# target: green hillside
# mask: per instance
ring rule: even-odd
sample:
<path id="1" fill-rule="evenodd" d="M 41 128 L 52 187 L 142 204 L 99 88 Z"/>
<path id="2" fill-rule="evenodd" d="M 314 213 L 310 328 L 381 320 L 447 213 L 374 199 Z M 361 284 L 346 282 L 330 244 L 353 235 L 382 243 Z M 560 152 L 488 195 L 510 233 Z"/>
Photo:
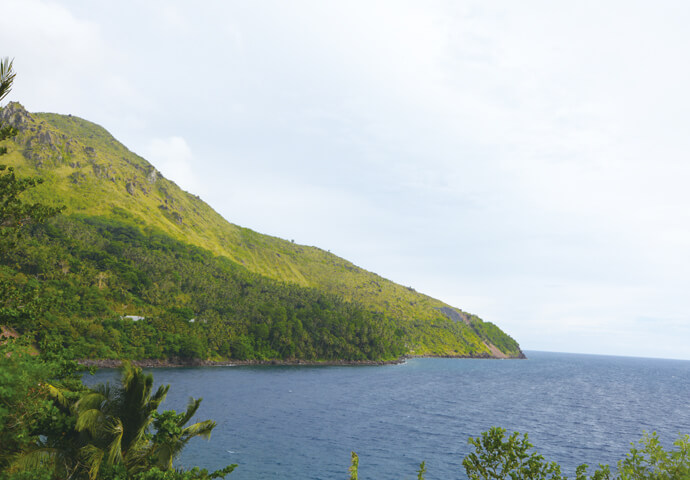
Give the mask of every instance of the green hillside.
<path id="1" fill-rule="evenodd" d="M 316 247 L 303 246 L 229 223 L 199 198 L 184 191 L 165 178 L 147 161 L 131 152 L 101 127 L 77 117 L 43 113 L 28 113 L 18 103 L 11 103 L 0 112 L 0 123 L 12 125 L 18 132 L 15 137 L 1 143 L 9 151 L 0 161 L 13 167 L 18 176 L 34 176 L 44 178 L 44 184 L 23 194 L 25 200 L 67 206 L 56 228 L 92 229 L 91 235 L 107 239 L 110 226 L 98 230 L 90 219 L 98 218 L 102 224 L 131 229 L 151 239 L 151 235 L 169 239 L 182 251 L 189 246 L 204 252 L 199 262 L 224 262 L 250 274 L 260 282 L 272 282 L 276 289 L 292 286 L 326 295 L 343 305 L 349 304 L 390 321 L 406 352 L 418 355 L 455 355 L 513 357 L 522 356 L 518 344 L 494 325 L 411 289 L 394 283 Z M 92 267 L 120 284 L 121 293 L 136 298 L 137 311 L 130 305 L 122 313 L 137 315 L 147 309 L 158 315 L 167 315 L 173 304 L 158 304 L 131 290 L 111 264 L 95 262 Z M 194 315 L 199 314 L 198 292 L 179 290 L 179 302 Z M 121 309 L 114 295 L 100 292 L 108 308 L 101 313 L 104 318 Z M 64 241 L 54 248 L 68 249 Z M 252 337 L 251 327 L 242 333 Z M 237 331 L 226 331 L 226 335 L 238 335 Z M 129 239 L 118 239 L 127 247 Z M 214 310 L 219 319 L 223 312 Z M 213 349 L 211 353 L 224 354 Z"/>

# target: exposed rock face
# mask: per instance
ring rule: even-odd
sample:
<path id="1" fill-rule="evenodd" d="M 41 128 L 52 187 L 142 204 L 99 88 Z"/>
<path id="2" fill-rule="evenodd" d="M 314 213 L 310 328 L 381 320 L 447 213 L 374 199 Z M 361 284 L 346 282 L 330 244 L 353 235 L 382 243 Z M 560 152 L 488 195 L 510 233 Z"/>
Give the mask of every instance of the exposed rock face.
<path id="1" fill-rule="evenodd" d="M 0 123 L 9 125 L 21 132 L 25 130 L 29 127 L 29 124 L 34 122 L 33 118 L 19 102 L 11 102 L 0 111 Z"/>
<path id="2" fill-rule="evenodd" d="M 470 325 L 470 319 L 468 315 L 463 312 L 457 310 L 449 307 L 442 307 L 438 309 L 447 317 L 452 320 L 456 322 L 463 322 L 468 325 Z"/>
<path id="3" fill-rule="evenodd" d="M 26 111 L 22 105 L 16 102 L 12 102 L 0 111 L 0 124 L 12 126 L 17 132 L 16 141 L 23 145 L 22 155 L 26 158 L 33 161 L 36 167 L 43 167 L 46 161 L 63 162 L 63 150 L 69 155 L 72 151 L 72 146 L 66 135 L 55 132 L 45 121 L 37 122 L 33 116 Z M 69 149 L 64 147 L 70 145 Z"/>
<path id="4" fill-rule="evenodd" d="M 147 179 L 148 183 L 152 184 L 155 183 L 158 177 L 159 172 L 154 168 L 150 172 L 147 176 Z"/>

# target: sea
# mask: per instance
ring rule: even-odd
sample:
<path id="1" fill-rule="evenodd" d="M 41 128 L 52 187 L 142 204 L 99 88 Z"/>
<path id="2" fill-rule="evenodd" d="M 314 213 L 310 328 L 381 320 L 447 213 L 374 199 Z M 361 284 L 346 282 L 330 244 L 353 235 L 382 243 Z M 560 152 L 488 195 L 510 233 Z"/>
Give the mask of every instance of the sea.
<path id="1" fill-rule="evenodd" d="M 213 470 L 235 463 L 239 466 L 226 478 L 233 480 L 283 479 L 292 480 L 347 479 L 352 451 L 359 455 L 359 478 L 363 480 L 393 480 L 416 479 L 420 462 L 425 462 L 427 480 L 467 479 L 461 460 L 474 449 L 467 441 L 494 426 L 527 434 L 536 452 L 561 465 L 564 474 L 573 479 L 577 465 L 616 464 L 645 433 L 655 432 L 667 448 L 682 434 L 690 434 L 690 361 L 555 353 L 528 351 L 526 360 L 415 358 L 398 365 L 372 366 L 232 366 L 148 369 L 157 383 L 172 385 L 162 409 L 184 410 L 190 396 L 204 398 L 194 421 L 212 419 L 218 423 L 209 440 L 194 438 L 174 464 L 188 468 L 196 465 Z M 86 384 L 115 380 L 118 371 L 104 369 L 84 379 Z"/>

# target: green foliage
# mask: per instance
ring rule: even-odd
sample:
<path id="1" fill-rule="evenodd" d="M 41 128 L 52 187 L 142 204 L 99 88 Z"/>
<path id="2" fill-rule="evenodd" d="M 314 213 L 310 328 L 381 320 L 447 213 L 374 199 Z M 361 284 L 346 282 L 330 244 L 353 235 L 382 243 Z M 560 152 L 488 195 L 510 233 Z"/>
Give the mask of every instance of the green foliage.
<path id="1" fill-rule="evenodd" d="M 35 439 L 33 433 L 41 416 L 50 406 L 46 390 L 38 386 L 45 377 L 42 367 L 33 362 L 30 348 L 24 345 L 20 345 L 14 340 L 4 340 L 0 345 L 0 446 L 0 468 L 7 466 L 13 455 L 27 448 Z"/>
<path id="2" fill-rule="evenodd" d="M 649 434 L 645 433 L 643 437 L 638 443 L 641 448 L 637 448 L 633 443 L 630 453 L 618 463 L 618 474 L 622 480 L 665 480 L 690 479 L 690 435 L 683 435 L 673 443 L 677 450 L 668 451 L 664 449 L 655 433 Z"/>
<path id="3" fill-rule="evenodd" d="M 0 101 L 6 97 L 9 93 L 11 89 L 16 74 L 13 70 L 13 60 L 9 60 L 9 58 L 5 56 L 0 62 Z"/>
<path id="4" fill-rule="evenodd" d="M 72 361 L 52 355 L 39 357 L 14 341 L 0 343 L 0 446 L 0 480 L 47 479 L 168 480 L 185 480 L 222 478 L 234 469 L 236 464 L 214 472 L 195 468 L 189 471 L 173 471 L 173 459 L 192 438 L 199 436 L 208 438 L 215 423 L 209 420 L 185 426 L 199 408 L 200 400 L 191 400 L 186 412 L 164 411 L 157 411 L 170 386 L 161 386 L 153 393 L 153 376 L 143 374 L 140 369 L 125 363 L 119 384 L 114 386 L 108 384 L 86 389 L 80 381 L 78 367 Z"/>
<path id="5" fill-rule="evenodd" d="M 188 472 L 172 471 L 172 460 L 194 436 L 208 437 L 216 423 L 207 421 L 184 427 L 198 409 L 201 400 L 191 400 L 187 411 L 181 415 L 171 411 L 156 413 L 170 386 L 161 387 L 151 396 L 153 378 L 125 362 L 120 388 L 111 389 L 108 384 L 87 392 L 80 379 L 81 367 L 62 348 L 60 335 L 42 328 L 52 317 L 46 307 L 51 285 L 29 281 L 26 275 L 16 272 L 15 257 L 30 253 L 46 253 L 45 257 L 26 255 L 23 262 L 40 263 L 50 262 L 50 252 L 27 252 L 27 243 L 15 244 L 23 228 L 31 223 L 39 224 L 63 210 L 40 203 L 27 203 L 18 196 L 43 182 L 41 178 L 16 178 L 13 168 L 0 165 L 0 254 L 6 265 L 0 272 L 0 480 L 103 478 L 125 480 L 129 478 L 182 480 L 222 478 L 234 469 L 235 464 L 212 473 L 196 468 Z M 0 62 L 0 100 L 8 94 L 15 76 L 11 61 L 5 59 Z M 0 125 L 0 142 L 18 133 L 12 126 Z M 42 329 L 42 335 L 19 336 L 6 325 L 17 328 L 24 333 Z M 28 342 L 32 337 L 40 341 L 40 353 Z M 7 155 L 7 146 L 1 146 L 0 155 Z M 154 435 L 150 431 L 152 421 L 157 429 Z M 195 344 L 190 349 L 196 353 Z"/>
<path id="6" fill-rule="evenodd" d="M 358 475 L 359 459 L 357 454 L 353 451 L 351 453 L 351 465 L 348 470 L 348 472 L 350 475 L 349 479 L 352 480 L 358 480 Z"/>
<path id="7" fill-rule="evenodd" d="M 209 472 L 205 469 L 200 469 L 198 466 L 188 471 L 174 470 L 160 470 L 156 466 L 147 471 L 132 477 L 132 480 L 208 480 L 218 478 L 224 478 L 232 472 L 237 466 L 235 463 L 220 470 Z"/>
<path id="8" fill-rule="evenodd" d="M 353 360 L 396 358 L 405 351 L 392 319 L 318 290 L 273 281 L 255 274 L 225 258 L 175 240 L 153 229 L 144 230 L 113 219 L 68 217 L 62 216 L 41 227 L 36 227 L 7 256 L 0 252 L 0 264 L 6 264 L 5 282 L 43 299 L 48 308 L 39 316 L 8 318 L 8 324 L 20 331 L 34 334 L 39 340 L 49 332 L 59 337 L 77 356 L 87 358 L 190 358 L 283 359 L 300 358 L 314 360 L 348 359 Z M 124 315 L 145 316 L 145 320 L 127 320 Z M 33 291 L 20 285 L 30 278 Z"/>
<path id="9" fill-rule="evenodd" d="M 424 474 L 427 472 L 424 460 L 419 466 L 419 468 L 417 472 L 417 480 L 424 480 Z"/>
<path id="10" fill-rule="evenodd" d="M 470 325 L 472 329 L 481 339 L 494 345 L 502 352 L 510 356 L 519 357 L 522 353 L 518 343 L 512 338 L 500 330 L 497 326 L 490 322 L 484 322 L 474 315 L 470 315 Z"/>
<path id="11" fill-rule="evenodd" d="M 161 402 L 165 399 L 169 386 L 162 386 L 152 395 L 153 377 L 142 373 L 141 369 L 126 362 L 122 371 L 121 384 L 115 388 L 111 388 L 109 384 L 98 386 L 79 400 L 74 407 L 77 416 L 76 430 L 87 435 L 86 443 L 80 450 L 82 460 L 88 469 L 90 478 L 96 478 L 102 464 L 112 465 L 123 464 L 129 473 L 142 471 L 148 466 L 147 457 L 150 453 L 151 446 L 147 435 L 153 416 Z"/>
<path id="12" fill-rule="evenodd" d="M 526 433 L 522 437 L 517 431 L 505 438 L 506 430 L 498 427 L 492 427 L 489 431 L 483 432 L 479 438 L 471 438 L 467 441 L 475 447 L 475 451 L 466 456 L 463 461 L 463 465 L 470 480 L 565 480 L 560 471 L 560 466 L 553 462 L 547 463 L 542 456 L 534 452 L 528 453 L 532 446 Z"/>
<path id="13" fill-rule="evenodd" d="M 30 470 L 39 478 L 46 472 L 56 472 L 57 476 L 68 477 L 73 471 L 73 466 L 68 459 L 77 456 L 77 436 L 73 429 L 76 421 L 69 407 L 85 390 L 80 380 L 81 373 L 84 369 L 64 355 L 50 353 L 37 355 L 31 346 L 23 345 L 21 339 L 3 341 L 0 345 L 0 446 L 0 479 L 6 474 L 13 478 L 24 478 L 23 471 Z"/>
<path id="14" fill-rule="evenodd" d="M 195 437 L 210 438 L 211 432 L 216 425 L 214 421 L 208 420 L 184 427 L 186 423 L 192 418 L 198 409 L 202 399 L 190 399 L 186 412 L 178 414 L 174 411 L 166 411 L 161 413 L 153 412 L 153 425 L 156 432 L 152 439 L 153 449 L 153 454 L 156 458 L 158 467 L 168 470 L 172 469 L 173 461 L 182 451 L 188 442 Z"/>
<path id="15" fill-rule="evenodd" d="M 168 473 L 172 471 L 174 459 L 191 439 L 198 436 L 208 438 L 216 424 L 209 420 L 185 426 L 198 409 L 202 399 L 191 399 L 186 411 L 182 413 L 171 411 L 156 412 L 166 396 L 170 386 L 161 386 L 153 394 L 153 376 L 142 373 L 141 369 L 125 361 L 119 385 L 112 387 L 108 384 L 100 385 L 81 397 L 74 407 L 77 431 L 86 434 L 85 443 L 80 449 L 80 458 L 92 479 L 114 475 L 119 471 L 131 476 L 148 472 L 154 467 L 161 470 L 161 478 L 177 478 Z M 157 478 L 152 472 L 141 478 Z"/>
<path id="16" fill-rule="evenodd" d="M 60 212 L 62 208 L 51 207 L 40 203 L 34 203 L 30 204 L 22 201 L 18 196 L 26 190 L 42 183 L 42 179 L 33 177 L 17 178 L 12 167 L 0 166 L 0 242 L 5 241 L 13 235 L 20 231 L 21 227 L 31 222 L 39 223 Z"/>
<path id="17" fill-rule="evenodd" d="M 506 439 L 504 428 L 492 427 L 489 431 L 483 432 L 479 438 L 470 438 L 469 443 L 475 447 L 475 451 L 464 458 L 463 465 L 470 480 L 522 479 L 527 480 L 550 479 L 567 480 L 561 473 L 561 467 L 554 462 L 546 462 L 543 457 L 535 452 L 527 453 L 532 448 L 526 433 L 522 436 L 516 431 Z M 630 453 L 623 459 L 618 462 L 617 473 L 613 473 L 608 465 L 601 465 L 590 477 L 587 473 L 588 465 L 583 464 L 576 468 L 576 480 L 690 480 L 690 436 L 684 435 L 674 442 L 675 450 L 664 450 L 656 434 L 645 434 L 638 444 L 640 448 L 632 443 Z"/>

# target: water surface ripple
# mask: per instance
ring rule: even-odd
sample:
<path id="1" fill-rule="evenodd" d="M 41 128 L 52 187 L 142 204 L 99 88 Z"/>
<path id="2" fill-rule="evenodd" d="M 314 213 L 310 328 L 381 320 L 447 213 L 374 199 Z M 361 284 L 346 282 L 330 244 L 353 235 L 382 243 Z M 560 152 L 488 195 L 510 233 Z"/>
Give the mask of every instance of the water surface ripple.
<path id="1" fill-rule="evenodd" d="M 365 480 L 414 479 L 419 462 L 426 461 L 428 480 L 466 478 L 461 463 L 470 448 L 466 440 L 497 424 L 511 431 L 529 432 L 530 440 L 547 460 L 557 460 L 570 478 L 578 464 L 616 463 L 641 436 L 643 431 L 657 431 L 667 447 L 682 433 L 690 433 L 690 361 L 528 352 L 528 360 L 413 359 L 401 365 L 374 367 L 217 367 L 153 370 L 156 382 L 172 384 L 164 408 L 184 409 L 189 396 L 205 398 L 195 420 L 214 419 L 218 424 L 209 442 L 197 438 L 190 443 L 177 464 L 220 468 L 232 462 L 240 465 L 228 478 L 236 480 L 272 479 L 307 480 L 346 478 L 352 449 L 360 456 L 360 478 Z M 112 378 L 114 372 L 103 370 L 87 382 Z"/>

